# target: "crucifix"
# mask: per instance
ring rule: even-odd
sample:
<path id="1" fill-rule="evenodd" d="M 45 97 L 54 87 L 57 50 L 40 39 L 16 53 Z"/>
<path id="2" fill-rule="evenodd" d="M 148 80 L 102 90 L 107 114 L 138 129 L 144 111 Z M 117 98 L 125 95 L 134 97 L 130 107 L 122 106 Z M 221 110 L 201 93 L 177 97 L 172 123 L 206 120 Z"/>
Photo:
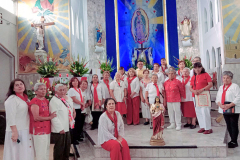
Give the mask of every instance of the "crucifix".
<path id="1" fill-rule="evenodd" d="M 44 46 L 44 37 L 45 33 L 44 32 L 45 26 L 49 26 L 54 25 L 56 24 L 54 22 L 44 23 L 45 19 L 44 16 L 41 16 L 41 20 L 40 18 L 41 23 L 37 24 L 31 24 L 31 27 L 33 27 L 37 29 L 37 34 L 38 46 L 39 44 L 38 50 L 43 50 Z"/>
<path id="2" fill-rule="evenodd" d="M 145 57 L 145 63 L 147 63 L 146 59 L 146 55 L 144 54 L 144 50 L 145 52 L 148 48 L 149 49 L 149 47 L 147 48 L 143 48 L 143 42 L 141 45 L 141 48 L 136 48 L 135 50 L 141 51 L 140 52 L 140 53 L 138 57 L 139 60 L 139 58 L 144 59 Z"/>

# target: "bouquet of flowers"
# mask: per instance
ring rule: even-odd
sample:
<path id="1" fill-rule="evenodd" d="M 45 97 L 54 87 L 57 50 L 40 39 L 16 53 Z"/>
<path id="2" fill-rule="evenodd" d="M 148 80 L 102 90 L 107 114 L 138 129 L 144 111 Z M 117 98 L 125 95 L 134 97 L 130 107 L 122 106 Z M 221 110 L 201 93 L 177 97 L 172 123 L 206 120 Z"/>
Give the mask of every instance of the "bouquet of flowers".
<path id="1" fill-rule="evenodd" d="M 78 56 L 78 60 L 74 61 L 72 59 L 71 66 L 69 72 L 71 74 L 75 77 L 79 77 L 78 76 L 80 77 L 84 75 L 85 74 L 90 74 L 88 73 L 89 69 L 89 68 L 86 67 L 86 66 L 88 62 L 86 62 L 86 59 L 81 58 L 81 60 L 79 63 L 79 58 Z"/>
<path id="2" fill-rule="evenodd" d="M 112 67 L 113 59 L 113 57 L 110 61 L 110 59 L 108 60 L 107 58 L 106 62 L 101 63 L 98 59 L 100 66 L 101 73 L 102 75 L 104 71 L 109 71 L 110 73 L 114 71 L 113 70 L 116 68 L 114 67 Z"/>
<path id="3" fill-rule="evenodd" d="M 57 66 L 57 62 L 53 61 L 55 60 L 49 57 L 48 56 L 46 60 L 45 58 L 43 63 L 40 59 L 38 59 L 40 63 L 40 65 L 37 70 L 38 73 L 44 78 L 58 76 L 59 69 L 58 71 Z"/>
<path id="4" fill-rule="evenodd" d="M 186 64 L 185 68 L 186 67 L 190 69 L 194 68 L 193 67 L 192 62 L 191 63 L 192 55 L 189 59 L 185 56 L 182 61 L 186 61 L 185 62 Z M 181 61 L 182 60 L 180 60 L 175 57 L 174 57 L 177 62 Z"/>

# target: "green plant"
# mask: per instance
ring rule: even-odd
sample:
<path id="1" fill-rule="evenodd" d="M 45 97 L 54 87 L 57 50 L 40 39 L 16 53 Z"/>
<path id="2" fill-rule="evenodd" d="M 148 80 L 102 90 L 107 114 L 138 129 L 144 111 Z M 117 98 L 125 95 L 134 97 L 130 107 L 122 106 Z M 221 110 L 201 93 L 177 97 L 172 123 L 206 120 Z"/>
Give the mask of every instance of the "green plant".
<path id="1" fill-rule="evenodd" d="M 80 60 L 74 61 L 71 62 L 71 66 L 69 72 L 71 74 L 76 77 L 78 76 L 80 77 L 84 75 L 85 74 L 90 74 L 88 73 L 89 69 L 89 68 L 86 67 L 86 66 L 88 62 L 85 61 L 87 60 L 82 58 L 80 62 L 78 61 Z M 78 58 L 79 60 L 79 57 Z"/>
<path id="2" fill-rule="evenodd" d="M 47 60 L 44 60 L 44 62 L 40 62 L 42 61 L 39 59 L 40 65 L 37 70 L 37 74 L 38 73 L 44 78 L 58 76 L 59 69 L 58 71 L 57 66 L 57 62 L 54 62 L 51 58 L 47 57 Z"/>
<path id="3" fill-rule="evenodd" d="M 109 71 L 110 73 L 114 71 L 113 70 L 116 68 L 114 67 L 112 67 L 113 59 L 113 58 L 110 60 L 107 59 L 106 62 L 101 63 L 98 59 L 100 66 L 101 73 L 102 75 L 104 71 Z"/>

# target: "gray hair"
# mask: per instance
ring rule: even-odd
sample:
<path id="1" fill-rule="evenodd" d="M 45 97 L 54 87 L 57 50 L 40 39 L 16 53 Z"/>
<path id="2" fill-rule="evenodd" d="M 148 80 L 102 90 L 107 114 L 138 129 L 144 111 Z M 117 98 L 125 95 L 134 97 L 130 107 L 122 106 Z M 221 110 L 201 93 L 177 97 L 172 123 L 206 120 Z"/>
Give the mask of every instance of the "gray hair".
<path id="1" fill-rule="evenodd" d="M 45 83 L 36 83 L 34 86 L 34 91 L 37 91 L 40 85 L 41 87 L 42 85 L 46 86 Z"/>
<path id="2" fill-rule="evenodd" d="M 156 74 L 152 74 L 152 77 L 155 76 L 158 78 L 158 75 Z"/>
<path id="3" fill-rule="evenodd" d="M 195 56 L 197 57 L 194 57 L 194 59 L 198 58 L 201 62 L 201 58 L 199 56 Z"/>
<path id="4" fill-rule="evenodd" d="M 169 73 L 170 72 L 174 72 L 175 75 L 176 73 L 176 69 L 173 67 L 169 67 L 168 72 Z"/>
<path id="5" fill-rule="evenodd" d="M 120 72 L 116 72 L 114 78 L 115 80 L 118 73 L 119 74 L 120 74 L 121 77 L 121 73 Z"/>
<path id="6" fill-rule="evenodd" d="M 55 87 L 55 91 L 58 91 L 58 88 L 64 86 L 63 84 L 57 84 Z"/>
<path id="7" fill-rule="evenodd" d="M 183 70 L 186 69 L 190 74 L 190 69 L 187 67 L 186 66 Z"/>
<path id="8" fill-rule="evenodd" d="M 232 79 L 233 79 L 233 73 L 230 71 L 224 71 L 223 74 L 223 76 L 227 75 L 228 76 Z"/>

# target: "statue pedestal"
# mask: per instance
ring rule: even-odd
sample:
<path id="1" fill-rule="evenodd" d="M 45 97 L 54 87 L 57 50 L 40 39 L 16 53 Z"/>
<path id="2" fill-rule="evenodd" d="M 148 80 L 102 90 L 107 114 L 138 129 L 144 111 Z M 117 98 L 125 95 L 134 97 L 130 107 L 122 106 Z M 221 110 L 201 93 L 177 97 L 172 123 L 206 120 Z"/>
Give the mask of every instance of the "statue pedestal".
<path id="1" fill-rule="evenodd" d="M 34 53 L 36 59 L 36 63 L 40 64 L 40 60 L 41 62 L 42 63 L 45 61 L 43 60 L 47 58 L 47 52 L 43 50 L 36 50 Z"/>
<path id="2" fill-rule="evenodd" d="M 182 40 L 182 43 L 184 47 L 188 47 L 192 46 L 192 40 L 190 39 L 186 40 Z"/>
<path id="3" fill-rule="evenodd" d="M 151 137 L 150 144 L 152 146 L 164 146 L 165 144 L 164 140 L 162 139 L 152 139 Z"/>

